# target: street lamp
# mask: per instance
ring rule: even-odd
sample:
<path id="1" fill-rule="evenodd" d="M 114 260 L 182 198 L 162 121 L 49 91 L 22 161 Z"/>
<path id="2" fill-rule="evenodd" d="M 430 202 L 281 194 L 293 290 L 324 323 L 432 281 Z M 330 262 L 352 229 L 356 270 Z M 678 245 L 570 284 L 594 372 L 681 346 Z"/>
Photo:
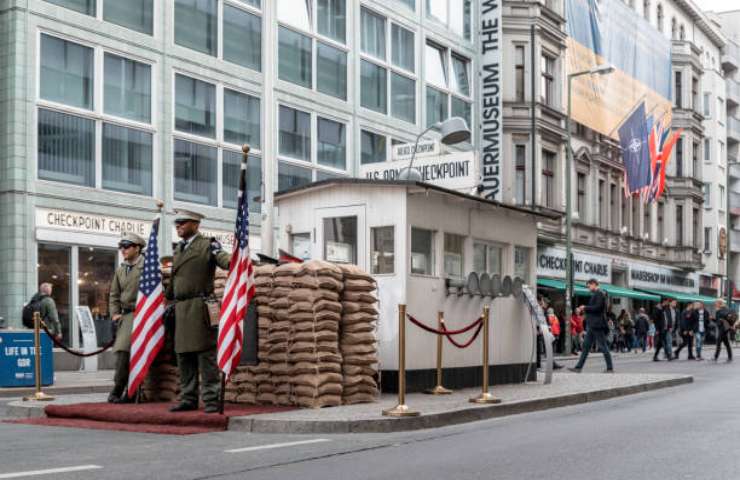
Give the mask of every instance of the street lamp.
<path id="1" fill-rule="evenodd" d="M 411 160 L 408 167 L 401 170 L 398 179 L 409 181 L 422 181 L 422 176 L 418 169 L 413 169 L 413 164 L 420 139 L 426 133 L 434 129 L 440 131 L 441 136 L 440 141 L 444 144 L 451 145 L 463 142 L 470 139 L 471 133 L 465 120 L 460 117 L 452 117 L 442 122 L 438 122 L 430 126 L 419 134 L 416 139 L 413 150 Z"/>
<path id="2" fill-rule="evenodd" d="M 572 222 L 571 205 L 571 193 L 572 187 L 571 174 L 572 166 L 571 129 L 572 93 L 572 79 L 576 77 L 587 75 L 604 75 L 612 73 L 616 68 L 610 64 L 602 64 L 588 70 L 581 71 L 568 74 L 567 81 L 567 93 L 568 99 L 566 123 L 567 137 L 566 182 L 566 296 L 565 301 L 566 306 L 565 333 L 565 349 L 568 354 L 571 350 L 570 324 L 572 313 L 573 283 L 572 262 L 572 233 L 571 226 Z"/>

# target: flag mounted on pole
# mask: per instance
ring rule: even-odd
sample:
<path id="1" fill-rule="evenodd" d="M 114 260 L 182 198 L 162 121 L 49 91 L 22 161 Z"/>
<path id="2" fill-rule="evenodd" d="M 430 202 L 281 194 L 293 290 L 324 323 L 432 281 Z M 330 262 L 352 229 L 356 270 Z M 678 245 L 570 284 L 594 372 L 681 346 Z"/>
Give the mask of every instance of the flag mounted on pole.
<path id="1" fill-rule="evenodd" d="M 248 197 L 246 189 L 246 176 L 248 147 L 244 147 L 244 156 L 240 171 L 234 242 L 228 276 L 224 291 L 219 322 L 217 350 L 217 360 L 219 368 L 223 374 L 222 380 L 228 378 L 239 364 L 243 346 L 244 322 L 247 312 L 247 308 L 255 292 L 253 269 L 248 240 L 249 216 L 248 209 Z"/>
<path id="2" fill-rule="evenodd" d="M 134 396 L 137 389 L 145 378 L 151 364 L 159 352 L 164 342 L 164 335 L 165 331 L 163 322 L 164 306 L 164 296 L 158 251 L 158 241 L 159 219 L 154 219 L 147 246 L 143 270 L 139 283 L 139 289 L 134 314 L 131 342 L 129 379 L 127 391 L 130 398 Z"/>

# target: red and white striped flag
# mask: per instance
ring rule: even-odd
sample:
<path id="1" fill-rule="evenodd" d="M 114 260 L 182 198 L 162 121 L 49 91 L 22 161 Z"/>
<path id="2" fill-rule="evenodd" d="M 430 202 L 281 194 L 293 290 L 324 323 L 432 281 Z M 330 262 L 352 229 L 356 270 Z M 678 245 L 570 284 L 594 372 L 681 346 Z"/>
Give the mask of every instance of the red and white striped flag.
<path id="1" fill-rule="evenodd" d="M 164 294 L 162 286 L 162 278 L 159 261 L 157 236 L 158 238 L 159 219 L 155 219 L 153 223 L 147 246 L 143 271 L 139 283 L 139 290 L 134 315 L 130 355 L 130 367 L 127 393 L 129 397 L 133 397 L 137 389 L 146 376 L 148 369 L 163 345 L 165 332 L 163 320 L 164 308 Z"/>
<path id="2" fill-rule="evenodd" d="M 255 290 L 253 271 L 253 266 L 250 256 L 248 237 L 249 220 L 248 215 L 248 202 L 246 188 L 246 161 L 241 163 L 234 242 L 228 277 L 224 291 L 219 322 L 217 352 L 217 359 L 219 368 L 228 379 L 240 362 L 243 345 L 243 325 L 249 303 L 254 296 Z"/>

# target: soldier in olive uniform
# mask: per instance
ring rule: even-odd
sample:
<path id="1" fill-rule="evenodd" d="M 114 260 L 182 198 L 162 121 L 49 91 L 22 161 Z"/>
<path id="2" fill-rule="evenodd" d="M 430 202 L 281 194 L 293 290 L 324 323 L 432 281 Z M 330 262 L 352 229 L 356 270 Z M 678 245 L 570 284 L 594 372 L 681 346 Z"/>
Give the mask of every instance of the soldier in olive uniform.
<path id="1" fill-rule="evenodd" d="M 112 320 L 117 326 L 117 334 L 113 349 L 116 356 L 116 361 L 114 379 L 114 386 L 108 397 L 108 402 L 115 403 L 128 403 L 130 399 L 126 392 L 128 382 L 131 341 L 134 313 L 138 294 L 139 280 L 144 264 L 144 257 L 142 251 L 146 244 L 145 240 L 132 233 L 123 233 L 118 245 L 122 255 L 123 261 L 116 271 L 111 285 L 109 299 L 109 309 Z"/>
<path id="2" fill-rule="evenodd" d="M 230 262 L 230 255 L 222 250 L 218 242 L 202 236 L 198 230 L 203 215 L 183 210 L 176 210 L 175 223 L 178 235 L 181 239 L 174 251 L 171 282 L 166 291 L 167 299 L 176 301 L 175 314 L 175 348 L 180 376 L 180 402 L 170 411 L 184 411 L 197 409 L 199 396 L 199 373 L 202 384 L 202 396 L 206 413 L 214 413 L 219 411 L 220 378 L 216 360 L 217 331 L 210 326 L 208 311 L 204 301 L 214 291 L 214 275 L 216 266 L 227 270 Z"/>

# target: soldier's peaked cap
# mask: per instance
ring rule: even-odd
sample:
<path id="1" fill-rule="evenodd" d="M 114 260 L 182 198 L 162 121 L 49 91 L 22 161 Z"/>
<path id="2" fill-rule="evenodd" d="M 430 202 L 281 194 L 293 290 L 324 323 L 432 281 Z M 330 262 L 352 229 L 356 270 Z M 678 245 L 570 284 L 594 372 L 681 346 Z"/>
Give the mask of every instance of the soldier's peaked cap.
<path id="1" fill-rule="evenodd" d="M 192 211 L 181 209 L 175 209 L 175 217 L 174 221 L 177 222 L 191 221 L 200 222 L 204 217 L 204 215 Z"/>
<path id="2" fill-rule="evenodd" d="M 146 246 L 146 241 L 141 237 L 133 233 L 129 232 L 123 232 L 119 241 L 119 244 L 126 243 L 130 243 L 142 246 L 142 247 Z"/>

